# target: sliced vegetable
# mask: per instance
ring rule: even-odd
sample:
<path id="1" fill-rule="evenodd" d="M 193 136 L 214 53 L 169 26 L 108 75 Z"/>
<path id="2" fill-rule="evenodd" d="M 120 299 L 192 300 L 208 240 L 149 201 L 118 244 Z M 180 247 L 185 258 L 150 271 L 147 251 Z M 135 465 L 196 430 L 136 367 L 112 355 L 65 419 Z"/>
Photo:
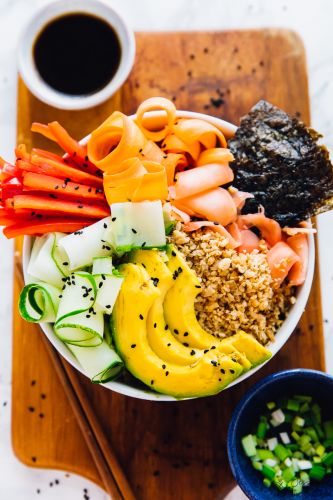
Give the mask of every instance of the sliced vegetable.
<path id="1" fill-rule="evenodd" d="M 105 217 L 110 214 L 108 207 L 101 204 L 92 204 L 81 201 L 75 202 L 62 199 L 50 199 L 49 197 L 37 195 L 18 195 L 13 197 L 13 208 L 16 209 L 22 209 L 21 208 L 45 212 L 48 214 L 61 213 L 72 214 L 81 217 L 100 218 Z"/>
<path id="2" fill-rule="evenodd" d="M 94 277 L 90 274 L 86 272 L 81 271 L 72 274 L 66 279 L 62 295 L 54 328 L 56 334 L 64 343 L 85 347 L 91 347 L 99 345 L 103 342 L 104 321 L 102 312 L 95 310 L 95 302 L 97 294 L 97 289 Z"/>
<path id="3" fill-rule="evenodd" d="M 119 376 L 124 366 L 123 362 L 116 352 L 104 341 L 101 344 L 93 347 L 81 347 L 74 345 L 67 344 L 67 346 L 77 359 L 88 377 L 95 383 L 104 383 L 113 380 Z"/>
<path id="4" fill-rule="evenodd" d="M 21 292 L 19 302 L 19 311 L 23 319 L 27 321 L 38 323 L 40 322 L 51 323 L 55 321 L 59 304 L 61 291 L 57 288 L 47 283 L 39 282 L 31 283 L 25 286 Z"/>
<path id="5" fill-rule="evenodd" d="M 70 270 L 75 270 L 90 265 L 92 265 L 94 257 L 101 257 L 109 255 L 112 253 L 112 248 L 110 242 L 106 239 L 106 235 L 111 226 L 110 216 L 103 219 L 87 227 L 66 236 L 58 243 L 67 256 Z"/>
<path id="6" fill-rule="evenodd" d="M 119 274 L 114 273 L 112 269 L 112 257 L 105 257 L 103 258 L 95 258 L 93 261 L 93 268 L 92 272 L 94 276 L 98 290 L 96 298 L 96 310 L 100 310 L 105 314 L 111 314 L 123 282 L 123 277 Z"/>
<path id="7" fill-rule="evenodd" d="M 3 233 L 7 238 L 11 238 L 23 235 L 38 235 L 52 232 L 61 231 L 70 233 L 71 232 L 80 230 L 84 227 L 93 223 L 92 219 L 73 219 L 54 217 L 43 220 L 36 220 L 29 218 L 26 220 L 22 220 L 22 218 L 17 217 L 18 222 L 14 223 L 12 222 L 4 228 Z"/>
<path id="8" fill-rule="evenodd" d="M 160 201 L 148 201 L 144 202 L 133 203 L 129 202 L 112 204 L 111 209 L 111 231 L 113 235 L 114 246 L 118 252 L 125 252 L 135 248 L 165 248 L 166 241 L 162 205 Z"/>
<path id="9" fill-rule="evenodd" d="M 98 188 L 85 185 L 73 182 L 64 182 L 62 179 L 48 175 L 31 172 L 26 172 L 23 176 L 23 188 L 26 192 L 28 190 L 43 191 L 57 195 L 79 199 L 77 198 L 105 202 L 105 197 L 103 192 Z M 53 199 L 56 199 L 52 196 L 49 196 Z"/>

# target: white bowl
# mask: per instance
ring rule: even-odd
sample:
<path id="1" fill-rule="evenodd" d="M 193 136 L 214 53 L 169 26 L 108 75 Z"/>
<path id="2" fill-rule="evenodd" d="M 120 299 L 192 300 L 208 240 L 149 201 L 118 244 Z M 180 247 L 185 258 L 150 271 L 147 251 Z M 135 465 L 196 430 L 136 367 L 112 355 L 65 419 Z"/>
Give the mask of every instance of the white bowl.
<path id="1" fill-rule="evenodd" d="M 18 52 L 19 71 L 25 83 L 31 92 L 39 99 L 47 104 L 56 108 L 68 110 L 78 110 L 93 107 L 103 102 L 113 95 L 121 86 L 128 76 L 133 66 L 135 54 L 135 40 L 134 35 L 120 15 L 108 5 L 97 0 L 63 0 L 49 4 L 38 11 L 25 27 L 20 38 Z M 80 13 L 95 15 L 111 25 L 119 37 L 121 48 L 121 58 L 119 66 L 115 74 L 107 85 L 97 92 L 84 96 L 72 96 L 57 91 L 48 85 L 41 77 L 36 67 L 33 56 L 33 46 L 37 36 L 50 21 L 67 14 Z"/>
<path id="2" fill-rule="evenodd" d="M 286 319 L 275 335 L 275 341 L 269 344 L 269 348 L 272 353 L 272 357 L 279 351 L 288 339 L 296 327 L 304 311 L 310 292 L 313 278 L 315 258 L 315 248 L 313 234 L 308 234 L 309 248 L 309 262 L 307 274 L 304 284 L 297 288 L 297 298 L 296 303 L 292 306 Z M 146 400 L 157 401 L 178 401 L 174 397 L 156 393 L 147 389 L 141 389 L 120 381 L 112 381 L 101 385 L 108 389 L 124 395 Z M 53 328 L 48 324 L 42 322 L 41 328 L 52 344 L 57 350 L 71 365 L 84 374 L 83 370 L 75 358 L 53 332 Z M 227 138 L 230 138 L 236 130 L 235 126 L 218 118 L 199 113 L 184 111 L 177 111 L 177 117 L 182 118 L 198 118 L 203 119 L 211 123 L 220 128 Z M 25 277 L 30 256 L 32 239 L 30 236 L 25 236 L 23 248 L 23 269 Z M 245 373 L 239 377 L 226 388 L 231 387 L 237 384 L 251 376 L 270 360 Z M 80 142 L 84 144 L 88 141 L 89 135 Z M 134 114 L 131 118 L 135 118 Z"/>

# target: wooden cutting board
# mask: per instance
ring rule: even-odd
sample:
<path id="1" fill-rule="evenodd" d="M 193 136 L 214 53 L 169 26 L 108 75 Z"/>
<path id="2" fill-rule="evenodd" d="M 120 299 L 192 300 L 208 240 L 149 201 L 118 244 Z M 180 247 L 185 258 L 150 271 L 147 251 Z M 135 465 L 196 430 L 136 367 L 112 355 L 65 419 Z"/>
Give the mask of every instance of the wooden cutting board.
<path id="1" fill-rule="evenodd" d="M 162 95 L 173 99 L 178 108 L 210 113 L 235 123 L 262 97 L 309 122 L 309 105 L 305 56 L 302 42 L 294 32 L 280 30 L 252 31 L 165 33 L 138 33 L 136 62 L 130 77 L 122 89 L 110 101 L 92 110 L 77 112 L 55 110 L 41 103 L 30 94 L 23 83 L 19 81 L 18 104 L 18 142 L 51 148 L 52 144 L 30 132 L 30 122 L 59 120 L 77 139 L 83 137 L 116 109 L 132 114 L 142 100 L 151 96 Z M 181 402 L 161 403 L 140 401 L 119 395 L 92 384 L 82 377 L 82 382 L 93 406 L 128 476 L 139 499 L 222 499 L 234 485 L 227 459 L 226 448 L 227 427 L 233 408 L 244 393 L 254 382 L 270 373 L 288 368 L 303 367 L 325 370 L 319 276 L 317 268 L 309 302 L 298 328 L 278 355 L 253 377 L 215 397 Z M 95 481 L 101 483 L 64 393 L 53 370 L 38 333 L 20 319 L 16 307 L 19 290 L 16 283 L 14 289 L 14 324 L 12 438 L 14 451 L 19 459 L 30 466 L 62 469 L 75 472 Z"/>

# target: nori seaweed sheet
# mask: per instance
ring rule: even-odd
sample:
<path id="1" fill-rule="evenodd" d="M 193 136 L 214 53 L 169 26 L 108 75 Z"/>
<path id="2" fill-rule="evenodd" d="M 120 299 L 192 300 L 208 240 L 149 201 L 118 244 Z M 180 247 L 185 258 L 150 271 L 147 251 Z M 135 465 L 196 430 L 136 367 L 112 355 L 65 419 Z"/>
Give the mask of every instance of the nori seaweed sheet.
<path id="1" fill-rule="evenodd" d="M 327 149 L 316 141 L 322 136 L 301 122 L 266 101 L 260 100 L 251 110 L 248 115 L 243 117 L 233 139 L 228 142 L 235 159 L 230 166 L 234 170 L 235 178 L 233 185 L 241 190 L 250 192 L 254 195 L 254 199 L 248 199 L 243 210 L 244 214 L 257 212 L 259 205 L 263 205 L 267 216 L 275 219 L 283 226 L 292 226 L 315 215 L 333 208 L 333 169 Z"/>

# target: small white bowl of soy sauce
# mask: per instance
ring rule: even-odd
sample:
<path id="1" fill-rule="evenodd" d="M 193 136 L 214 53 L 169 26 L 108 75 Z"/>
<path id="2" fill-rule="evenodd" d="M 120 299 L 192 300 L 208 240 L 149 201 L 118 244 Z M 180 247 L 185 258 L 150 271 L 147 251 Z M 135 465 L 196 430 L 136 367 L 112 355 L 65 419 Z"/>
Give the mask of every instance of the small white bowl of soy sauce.
<path id="1" fill-rule="evenodd" d="M 47 104 L 60 109 L 75 110 L 90 108 L 100 104 L 113 95 L 126 80 L 134 63 L 135 51 L 135 40 L 133 31 L 129 29 L 119 14 L 106 4 L 95 0 L 64 0 L 53 3 L 38 11 L 25 27 L 19 43 L 19 71 L 29 90 L 39 99 Z"/>

